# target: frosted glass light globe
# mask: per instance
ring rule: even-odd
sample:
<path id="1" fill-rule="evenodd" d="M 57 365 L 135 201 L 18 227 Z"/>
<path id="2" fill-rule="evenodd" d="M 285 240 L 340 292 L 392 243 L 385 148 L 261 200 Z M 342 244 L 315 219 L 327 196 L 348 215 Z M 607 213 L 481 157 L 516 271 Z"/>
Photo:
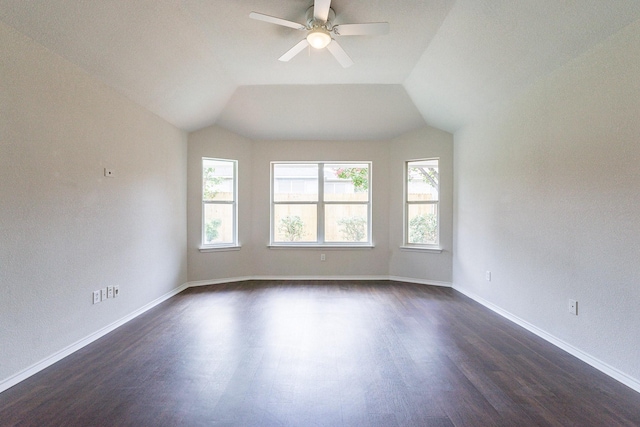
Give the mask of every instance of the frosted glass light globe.
<path id="1" fill-rule="evenodd" d="M 321 28 L 317 28 L 309 32 L 307 36 L 307 40 L 311 46 L 317 49 L 321 49 L 326 47 L 332 40 L 330 34 L 325 30 Z"/>

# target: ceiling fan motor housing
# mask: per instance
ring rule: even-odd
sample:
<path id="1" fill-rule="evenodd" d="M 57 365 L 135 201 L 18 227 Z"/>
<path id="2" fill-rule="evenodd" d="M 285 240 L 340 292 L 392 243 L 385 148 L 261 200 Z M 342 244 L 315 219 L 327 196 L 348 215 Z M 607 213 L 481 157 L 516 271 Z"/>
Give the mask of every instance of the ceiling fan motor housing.
<path id="1" fill-rule="evenodd" d="M 329 9 L 328 18 L 326 22 L 319 21 L 315 20 L 314 15 L 314 6 L 312 6 L 307 9 L 306 15 L 307 29 L 311 30 L 311 29 L 319 27 L 323 28 L 330 32 L 332 28 L 332 23 L 336 16 L 335 11 L 331 8 Z"/>

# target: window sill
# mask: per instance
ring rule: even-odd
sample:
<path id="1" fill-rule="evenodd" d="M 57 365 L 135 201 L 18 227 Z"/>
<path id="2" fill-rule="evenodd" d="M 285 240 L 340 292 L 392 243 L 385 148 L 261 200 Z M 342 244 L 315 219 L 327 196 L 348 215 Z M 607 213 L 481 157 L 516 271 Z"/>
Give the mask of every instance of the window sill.
<path id="1" fill-rule="evenodd" d="M 234 251 L 238 251 L 242 248 L 241 247 L 240 245 L 234 245 L 230 246 L 211 246 L 199 247 L 199 252 L 204 253 L 215 252 Z"/>
<path id="2" fill-rule="evenodd" d="M 443 249 L 439 247 L 431 247 L 409 246 L 400 246 L 400 249 L 404 251 L 413 251 L 429 253 L 438 253 L 438 254 L 443 252 Z"/>
<path id="3" fill-rule="evenodd" d="M 267 246 L 270 249 L 307 249 L 348 250 L 370 250 L 374 248 L 374 245 L 324 245 L 312 244 L 271 244 Z"/>

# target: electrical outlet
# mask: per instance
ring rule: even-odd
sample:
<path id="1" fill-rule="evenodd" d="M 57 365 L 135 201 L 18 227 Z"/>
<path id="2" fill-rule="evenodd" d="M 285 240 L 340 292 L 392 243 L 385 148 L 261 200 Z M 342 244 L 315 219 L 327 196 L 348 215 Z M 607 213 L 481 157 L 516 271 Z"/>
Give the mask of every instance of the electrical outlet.
<path id="1" fill-rule="evenodd" d="M 326 261 L 326 256 L 325 254 L 321 254 L 320 260 L 322 261 Z"/>
<path id="2" fill-rule="evenodd" d="M 97 303 L 101 302 L 101 298 L 100 291 L 93 291 L 93 304 L 97 304 Z"/>
<path id="3" fill-rule="evenodd" d="M 490 282 L 491 280 L 491 271 L 486 271 L 485 274 L 485 279 Z"/>
<path id="4" fill-rule="evenodd" d="M 570 299 L 569 302 L 569 313 L 573 315 L 578 315 L 578 301 Z"/>
<path id="5" fill-rule="evenodd" d="M 108 286 L 107 289 L 107 298 L 113 298 L 114 296 L 114 287 L 112 286 Z"/>
<path id="6" fill-rule="evenodd" d="M 101 294 L 101 300 L 103 301 L 107 299 L 107 288 L 104 288 L 100 290 Z"/>
<path id="7" fill-rule="evenodd" d="M 113 289 L 113 297 L 115 298 L 119 296 L 119 286 L 114 286 Z"/>
<path id="8" fill-rule="evenodd" d="M 114 177 L 115 175 L 115 171 L 113 169 L 105 168 L 104 169 L 104 176 L 107 177 Z"/>

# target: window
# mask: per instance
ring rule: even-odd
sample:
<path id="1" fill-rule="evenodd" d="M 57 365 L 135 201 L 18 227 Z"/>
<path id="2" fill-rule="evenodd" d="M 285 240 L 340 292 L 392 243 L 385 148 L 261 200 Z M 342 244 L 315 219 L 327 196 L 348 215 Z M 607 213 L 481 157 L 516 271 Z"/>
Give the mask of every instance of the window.
<path id="1" fill-rule="evenodd" d="M 405 167 L 405 244 L 409 246 L 416 246 L 433 247 L 439 245 L 439 178 L 438 159 L 408 160 Z"/>
<path id="2" fill-rule="evenodd" d="M 371 190 L 370 186 L 371 162 L 348 162 L 306 163 L 298 163 L 272 163 L 271 243 L 277 245 L 318 245 L 369 246 L 371 242 Z"/>
<path id="3" fill-rule="evenodd" d="M 202 219 L 202 248 L 211 248 L 237 245 L 237 227 L 236 223 L 237 213 L 237 161 L 208 158 L 202 158 Z"/>

